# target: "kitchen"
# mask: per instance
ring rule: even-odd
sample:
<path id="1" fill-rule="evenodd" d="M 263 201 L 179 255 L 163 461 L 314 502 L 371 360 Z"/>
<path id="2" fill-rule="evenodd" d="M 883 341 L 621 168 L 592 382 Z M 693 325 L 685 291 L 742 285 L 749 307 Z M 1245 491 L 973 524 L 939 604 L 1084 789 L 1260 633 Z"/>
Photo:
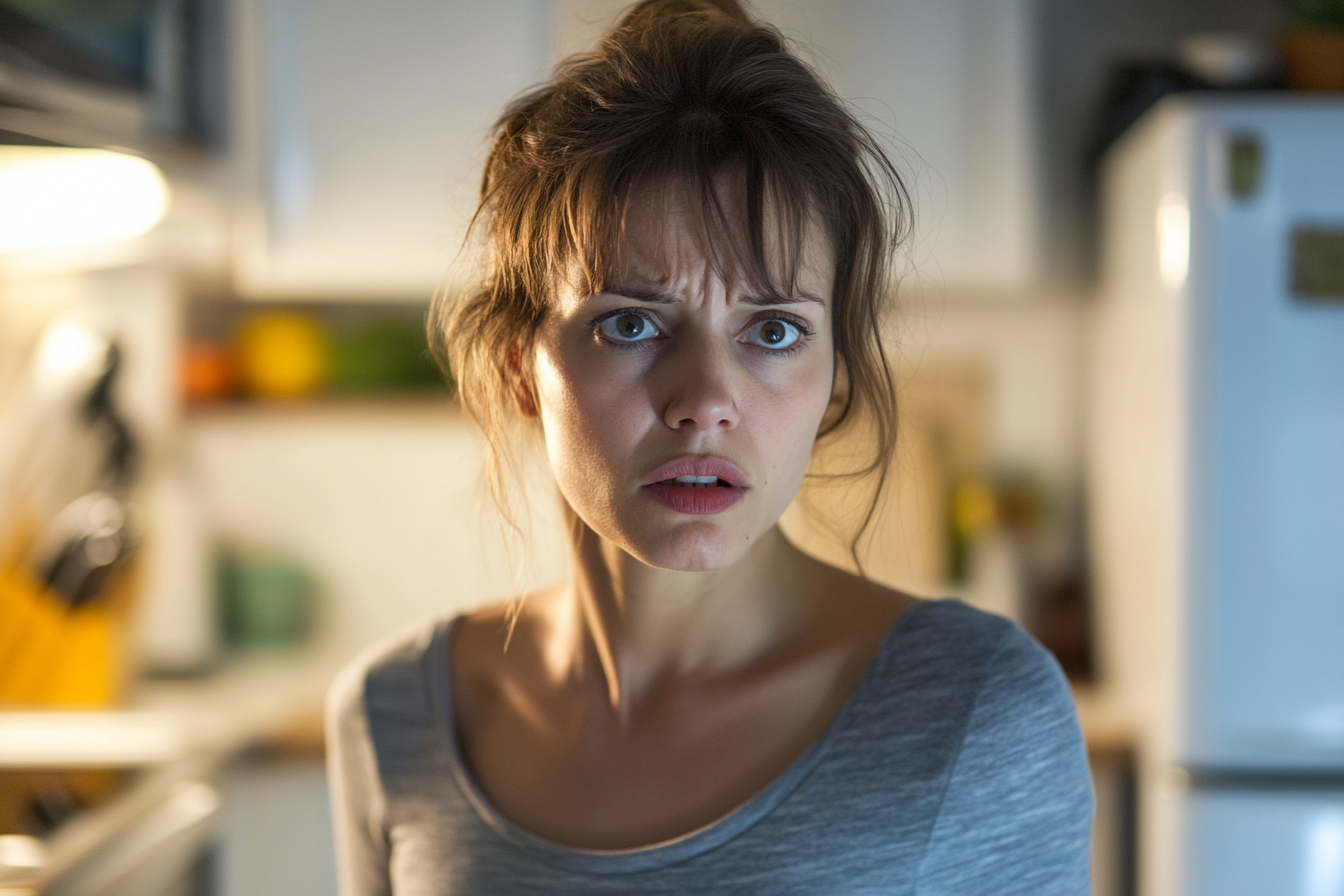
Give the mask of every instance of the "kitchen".
<path id="1" fill-rule="evenodd" d="M 160 54 L 197 74 L 141 74 L 156 125 L 4 106 L 4 133 L 76 147 L 129 146 L 156 163 L 172 196 L 163 221 L 143 235 L 9 250 L 0 256 L 0 388 L 6 477 L 57 422 L 31 415 L 43 358 L 70 359 L 76 333 L 111 333 L 125 360 L 117 393 L 142 447 L 134 505 L 149 528 L 122 618 L 108 611 L 103 644 L 133 631 L 133 679 L 105 664 L 100 694 L 9 698 L 0 748 L 8 767 L 114 768 L 181 839 L 163 853 L 226 892 L 332 892 L 328 842 L 297 835 L 324 817 L 319 710 L 331 672 L 368 642 L 421 620 L 558 578 L 564 559 L 544 471 L 534 470 L 527 553 L 499 527 L 480 488 L 481 447 L 442 387 L 386 359 L 418 354 L 405 335 L 440 285 L 464 282 L 455 262 L 493 114 L 562 55 L 590 44 L 620 4 L 589 2 L 368 6 L 241 1 L 166 6 L 189 10 L 191 55 L 162 39 Z M 864 558 L 871 575 L 922 594 L 954 594 L 1019 619 L 1054 651 L 1074 679 L 1099 790 L 1095 892 L 1234 892 L 1202 884 L 1179 890 L 1151 844 L 1155 798 L 1144 774 L 1175 776 L 1145 739 L 1165 723 L 1151 720 L 1133 666 L 1143 663 L 1144 628 L 1107 589 L 1115 562 L 1107 494 L 1088 434 L 1112 423 L 1095 408 L 1099 322 L 1116 279 L 1097 159 L 1114 138 L 1140 146 L 1169 125 L 1153 115 L 1126 129 L 1162 93 L 1256 87 L 1273 103 L 1294 101 L 1274 54 L 1292 9 L 1274 4 L 926 3 L 873 5 L 833 2 L 757 4 L 869 118 L 912 181 L 917 213 L 891 339 L 900 367 L 904 428 L 893 488 Z M 46 846 L 3 841 L 41 881 L 95 810 L 53 826 Z M 844 563 L 843 546 L 798 506 L 784 521 L 791 535 L 825 558 Z M 126 707 L 110 716 L 32 714 L 33 705 L 100 700 Z M 1320 866 L 1300 892 L 1340 893 L 1344 871 L 1331 871 L 1328 823 Z M 1180 217 L 1158 197 L 1130 213 L 1135 230 Z M 87 386 L 113 365 L 85 339 Z M 846 495 L 819 488 L 805 498 L 843 517 Z M 1330 820 L 1337 779 L 1307 779 Z M 120 758 L 93 744 L 118 740 L 102 724 L 130 726 Z M 133 852 L 110 843 L 70 867 Z M 1110 154 L 1106 178 L 1140 177 Z M 1191 199 L 1184 211 L 1188 241 L 1201 218 Z M 1338 664 L 1316 668 L 1338 692 Z M 1175 692 L 1175 677 L 1144 686 Z M 46 3 L 5 4 L 33 14 Z M 1324 299 L 1310 313 L 1339 315 Z"/>

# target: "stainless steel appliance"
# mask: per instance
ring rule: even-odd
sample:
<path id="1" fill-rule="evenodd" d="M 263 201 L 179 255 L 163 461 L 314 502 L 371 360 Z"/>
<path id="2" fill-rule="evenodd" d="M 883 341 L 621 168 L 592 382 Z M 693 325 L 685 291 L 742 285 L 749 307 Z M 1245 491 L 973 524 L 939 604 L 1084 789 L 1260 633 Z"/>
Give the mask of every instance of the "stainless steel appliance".
<path id="1" fill-rule="evenodd" d="M 220 800 L 215 784 L 220 758 L 185 750 L 179 721 L 149 713 L 84 712 L 78 713 L 11 713 L 0 714 L 0 778 L 40 769 L 53 778 L 62 770 L 113 771 L 124 784 L 95 805 L 80 807 L 70 804 L 58 817 L 46 819 L 54 825 L 50 831 L 0 832 L 0 893 L 51 896 L 201 896 L 212 891 L 210 861 Z"/>

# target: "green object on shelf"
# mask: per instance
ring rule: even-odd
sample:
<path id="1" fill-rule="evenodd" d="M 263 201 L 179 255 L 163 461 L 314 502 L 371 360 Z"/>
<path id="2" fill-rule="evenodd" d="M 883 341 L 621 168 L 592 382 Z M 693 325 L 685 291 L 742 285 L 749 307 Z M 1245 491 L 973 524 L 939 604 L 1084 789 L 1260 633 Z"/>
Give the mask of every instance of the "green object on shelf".
<path id="1" fill-rule="evenodd" d="M 315 589 L 313 577 L 305 566 L 285 555 L 276 553 L 225 555 L 220 562 L 220 581 L 224 628 L 230 642 L 242 647 L 284 647 L 296 644 L 306 635 L 310 627 Z"/>
<path id="2" fill-rule="evenodd" d="M 448 385 L 443 374 L 429 352 L 422 321 L 392 317 L 382 317 L 338 332 L 329 339 L 330 387 L 333 392 L 360 393 L 446 389 Z"/>

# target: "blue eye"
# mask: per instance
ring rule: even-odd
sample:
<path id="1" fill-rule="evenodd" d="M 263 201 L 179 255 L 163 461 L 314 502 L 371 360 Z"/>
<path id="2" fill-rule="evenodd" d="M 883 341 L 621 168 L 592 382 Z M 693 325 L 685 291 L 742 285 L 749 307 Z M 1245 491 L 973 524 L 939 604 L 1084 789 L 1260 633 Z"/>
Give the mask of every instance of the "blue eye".
<path id="1" fill-rule="evenodd" d="M 802 339 L 804 332 L 797 324 L 784 319 L 774 318 L 755 323 L 748 330 L 744 339 L 751 344 L 767 349 L 780 350 L 792 348 Z"/>
<path id="2" fill-rule="evenodd" d="M 640 314 L 626 311 L 613 314 L 599 321 L 597 326 L 599 334 L 610 341 L 629 344 L 647 341 L 662 335 L 649 319 Z"/>

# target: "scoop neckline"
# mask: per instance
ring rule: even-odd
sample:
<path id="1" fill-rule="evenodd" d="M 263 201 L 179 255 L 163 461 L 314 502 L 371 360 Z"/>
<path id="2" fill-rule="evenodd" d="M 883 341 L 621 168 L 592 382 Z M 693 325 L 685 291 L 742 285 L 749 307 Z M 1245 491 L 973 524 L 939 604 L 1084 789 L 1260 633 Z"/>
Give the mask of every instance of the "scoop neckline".
<path id="1" fill-rule="evenodd" d="M 469 770 L 458 748 L 451 686 L 451 634 L 461 614 L 439 623 L 430 644 L 431 689 L 435 711 L 440 715 L 439 734 L 443 737 L 453 776 L 476 815 L 503 840 L 565 870 L 599 874 L 621 874 L 650 870 L 681 862 L 718 847 L 745 832 L 781 804 L 817 766 L 839 735 L 848 727 L 855 708 L 886 665 L 911 616 L 940 601 L 917 599 L 898 616 L 883 638 L 856 685 L 825 729 L 775 778 L 745 802 L 709 824 L 674 838 L 643 846 L 610 850 L 567 846 L 539 836 L 514 823 L 491 804 Z"/>

